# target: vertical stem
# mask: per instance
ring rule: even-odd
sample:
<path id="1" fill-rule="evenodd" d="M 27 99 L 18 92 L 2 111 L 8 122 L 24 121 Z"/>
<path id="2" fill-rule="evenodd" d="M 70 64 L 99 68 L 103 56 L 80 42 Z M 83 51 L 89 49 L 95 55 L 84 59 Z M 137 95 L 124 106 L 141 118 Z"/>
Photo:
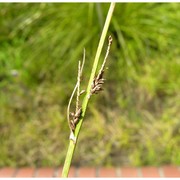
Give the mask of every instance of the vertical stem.
<path id="1" fill-rule="evenodd" d="M 75 132 L 75 136 L 78 140 L 78 137 L 83 121 L 84 116 L 86 111 L 89 99 L 89 97 L 88 99 L 90 93 L 91 87 L 96 71 L 99 59 L 107 33 L 112 16 L 114 10 L 115 4 L 116 3 L 112 2 L 109 8 L 109 9 L 104 26 L 100 39 L 97 50 L 92 70 L 89 81 L 85 97 L 84 97 L 82 105 L 82 115 L 80 119 L 79 118 L 79 122 L 76 127 Z M 76 143 L 72 143 L 74 142 L 70 140 L 68 150 L 67 152 L 65 161 L 62 173 L 62 177 L 67 177 L 70 167 L 72 159 L 76 145 Z"/>

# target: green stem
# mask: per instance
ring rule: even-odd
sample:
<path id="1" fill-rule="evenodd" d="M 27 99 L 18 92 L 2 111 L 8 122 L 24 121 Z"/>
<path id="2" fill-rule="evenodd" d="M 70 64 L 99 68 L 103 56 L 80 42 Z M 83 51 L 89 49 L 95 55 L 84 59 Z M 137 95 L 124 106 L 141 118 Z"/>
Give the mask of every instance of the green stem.
<path id="1" fill-rule="evenodd" d="M 105 40 L 110 23 L 112 16 L 114 10 L 115 4 L 116 3 L 112 2 L 109 8 L 109 9 L 104 26 L 99 43 L 94 61 L 93 67 L 92 70 L 89 81 L 85 97 L 84 97 L 82 105 L 82 115 L 77 125 L 76 126 L 75 132 L 76 142 L 78 138 L 78 137 L 83 121 L 89 100 L 89 96 L 91 88 L 92 83 L 95 75 L 99 59 L 101 53 Z M 70 167 L 72 159 L 76 145 L 72 140 L 70 140 L 68 150 L 67 152 L 65 161 L 62 173 L 62 177 L 67 177 L 69 172 Z"/>

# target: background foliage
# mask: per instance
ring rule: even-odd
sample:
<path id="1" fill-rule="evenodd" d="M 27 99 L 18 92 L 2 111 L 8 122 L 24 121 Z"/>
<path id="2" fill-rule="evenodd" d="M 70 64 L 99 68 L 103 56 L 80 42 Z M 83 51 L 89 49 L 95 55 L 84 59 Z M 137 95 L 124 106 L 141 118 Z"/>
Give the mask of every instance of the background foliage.
<path id="1" fill-rule="evenodd" d="M 180 87 L 180 80 L 179 76 L 180 68 L 180 38 L 179 34 L 180 24 L 180 3 L 124 3 L 117 4 L 109 32 L 114 39 L 108 63 L 109 69 L 105 72 L 106 79 L 105 90 L 100 95 L 92 97 L 83 126 L 73 162 L 74 165 L 131 165 L 135 166 L 146 165 L 175 164 L 180 165 Z M 69 131 L 66 119 L 66 109 L 68 100 L 76 81 L 78 59 L 82 59 L 83 48 L 86 47 L 86 62 L 83 80 L 84 87 L 86 86 L 90 73 L 95 52 L 109 4 L 91 3 L 75 3 L 71 4 L 63 3 L 56 4 L 50 3 L 19 3 L 13 4 L 0 4 L 0 117 L 0 166 L 22 166 L 26 165 L 37 166 L 63 165 L 68 143 Z"/>

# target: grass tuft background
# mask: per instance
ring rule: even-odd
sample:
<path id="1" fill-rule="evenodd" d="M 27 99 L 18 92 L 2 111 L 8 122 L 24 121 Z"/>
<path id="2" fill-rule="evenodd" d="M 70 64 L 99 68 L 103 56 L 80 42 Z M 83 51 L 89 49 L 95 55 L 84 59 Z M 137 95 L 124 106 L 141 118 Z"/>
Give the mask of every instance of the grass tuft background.
<path id="1" fill-rule="evenodd" d="M 143 165 L 180 164 L 180 100 L 180 80 L 179 76 L 180 68 L 180 38 L 179 34 L 180 24 L 180 16 L 179 12 L 180 4 L 176 3 L 117 3 L 109 32 L 113 38 L 113 43 L 108 62 L 109 69 L 105 73 L 106 79 L 105 90 L 99 95 L 93 97 L 89 105 L 87 115 L 80 136 L 73 162 L 74 165 L 129 165 L 138 166 Z M 0 8 L 0 117 L 0 166 L 22 166 L 26 165 L 37 166 L 55 166 L 63 164 L 68 144 L 69 130 L 66 118 L 66 110 L 69 97 L 75 84 L 78 60 L 82 58 L 84 46 L 86 50 L 86 62 L 83 80 L 84 87 L 87 85 L 98 41 L 109 5 L 105 3 L 75 3 L 71 4 L 65 3 L 1 3 Z"/>

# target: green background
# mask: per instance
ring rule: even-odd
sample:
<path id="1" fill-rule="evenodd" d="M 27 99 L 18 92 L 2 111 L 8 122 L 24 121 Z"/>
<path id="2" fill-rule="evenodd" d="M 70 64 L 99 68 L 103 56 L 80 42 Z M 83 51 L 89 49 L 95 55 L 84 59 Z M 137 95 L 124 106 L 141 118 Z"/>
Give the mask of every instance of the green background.
<path id="1" fill-rule="evenodd" d="M 98 165 L 110 166 L 129 165 L 134 166 L 172 164 L 180 165 L 180 55 L 180 37 L 179 33 L 180 27 L 180 3 L 117 3 L 108 34 L 113 36 L 113 42 L 108 61 L 108 69 L 105 73 L 106 82 L 104 86 L 105 90 L 98 95 L 94 95 L 90 101 L 73 160 L 73 165 L 91 166 Z M 83 89 L 87 86 L 96 50 L 109 5 L 104 3 L 18 3 L 0 3 L 0 10 L 0 166 L 58 166 L 63 164 L 68 144 L 69 129 L 66 117 L 66 110 L 69 98 L 76 82 L 78 60 L 82 59 L 83 53 L 83 48 L 86 48 L 86 61 L 82 83 Z M 107 46 L 106 42 L 101 58 L 103 60 Z"/>

